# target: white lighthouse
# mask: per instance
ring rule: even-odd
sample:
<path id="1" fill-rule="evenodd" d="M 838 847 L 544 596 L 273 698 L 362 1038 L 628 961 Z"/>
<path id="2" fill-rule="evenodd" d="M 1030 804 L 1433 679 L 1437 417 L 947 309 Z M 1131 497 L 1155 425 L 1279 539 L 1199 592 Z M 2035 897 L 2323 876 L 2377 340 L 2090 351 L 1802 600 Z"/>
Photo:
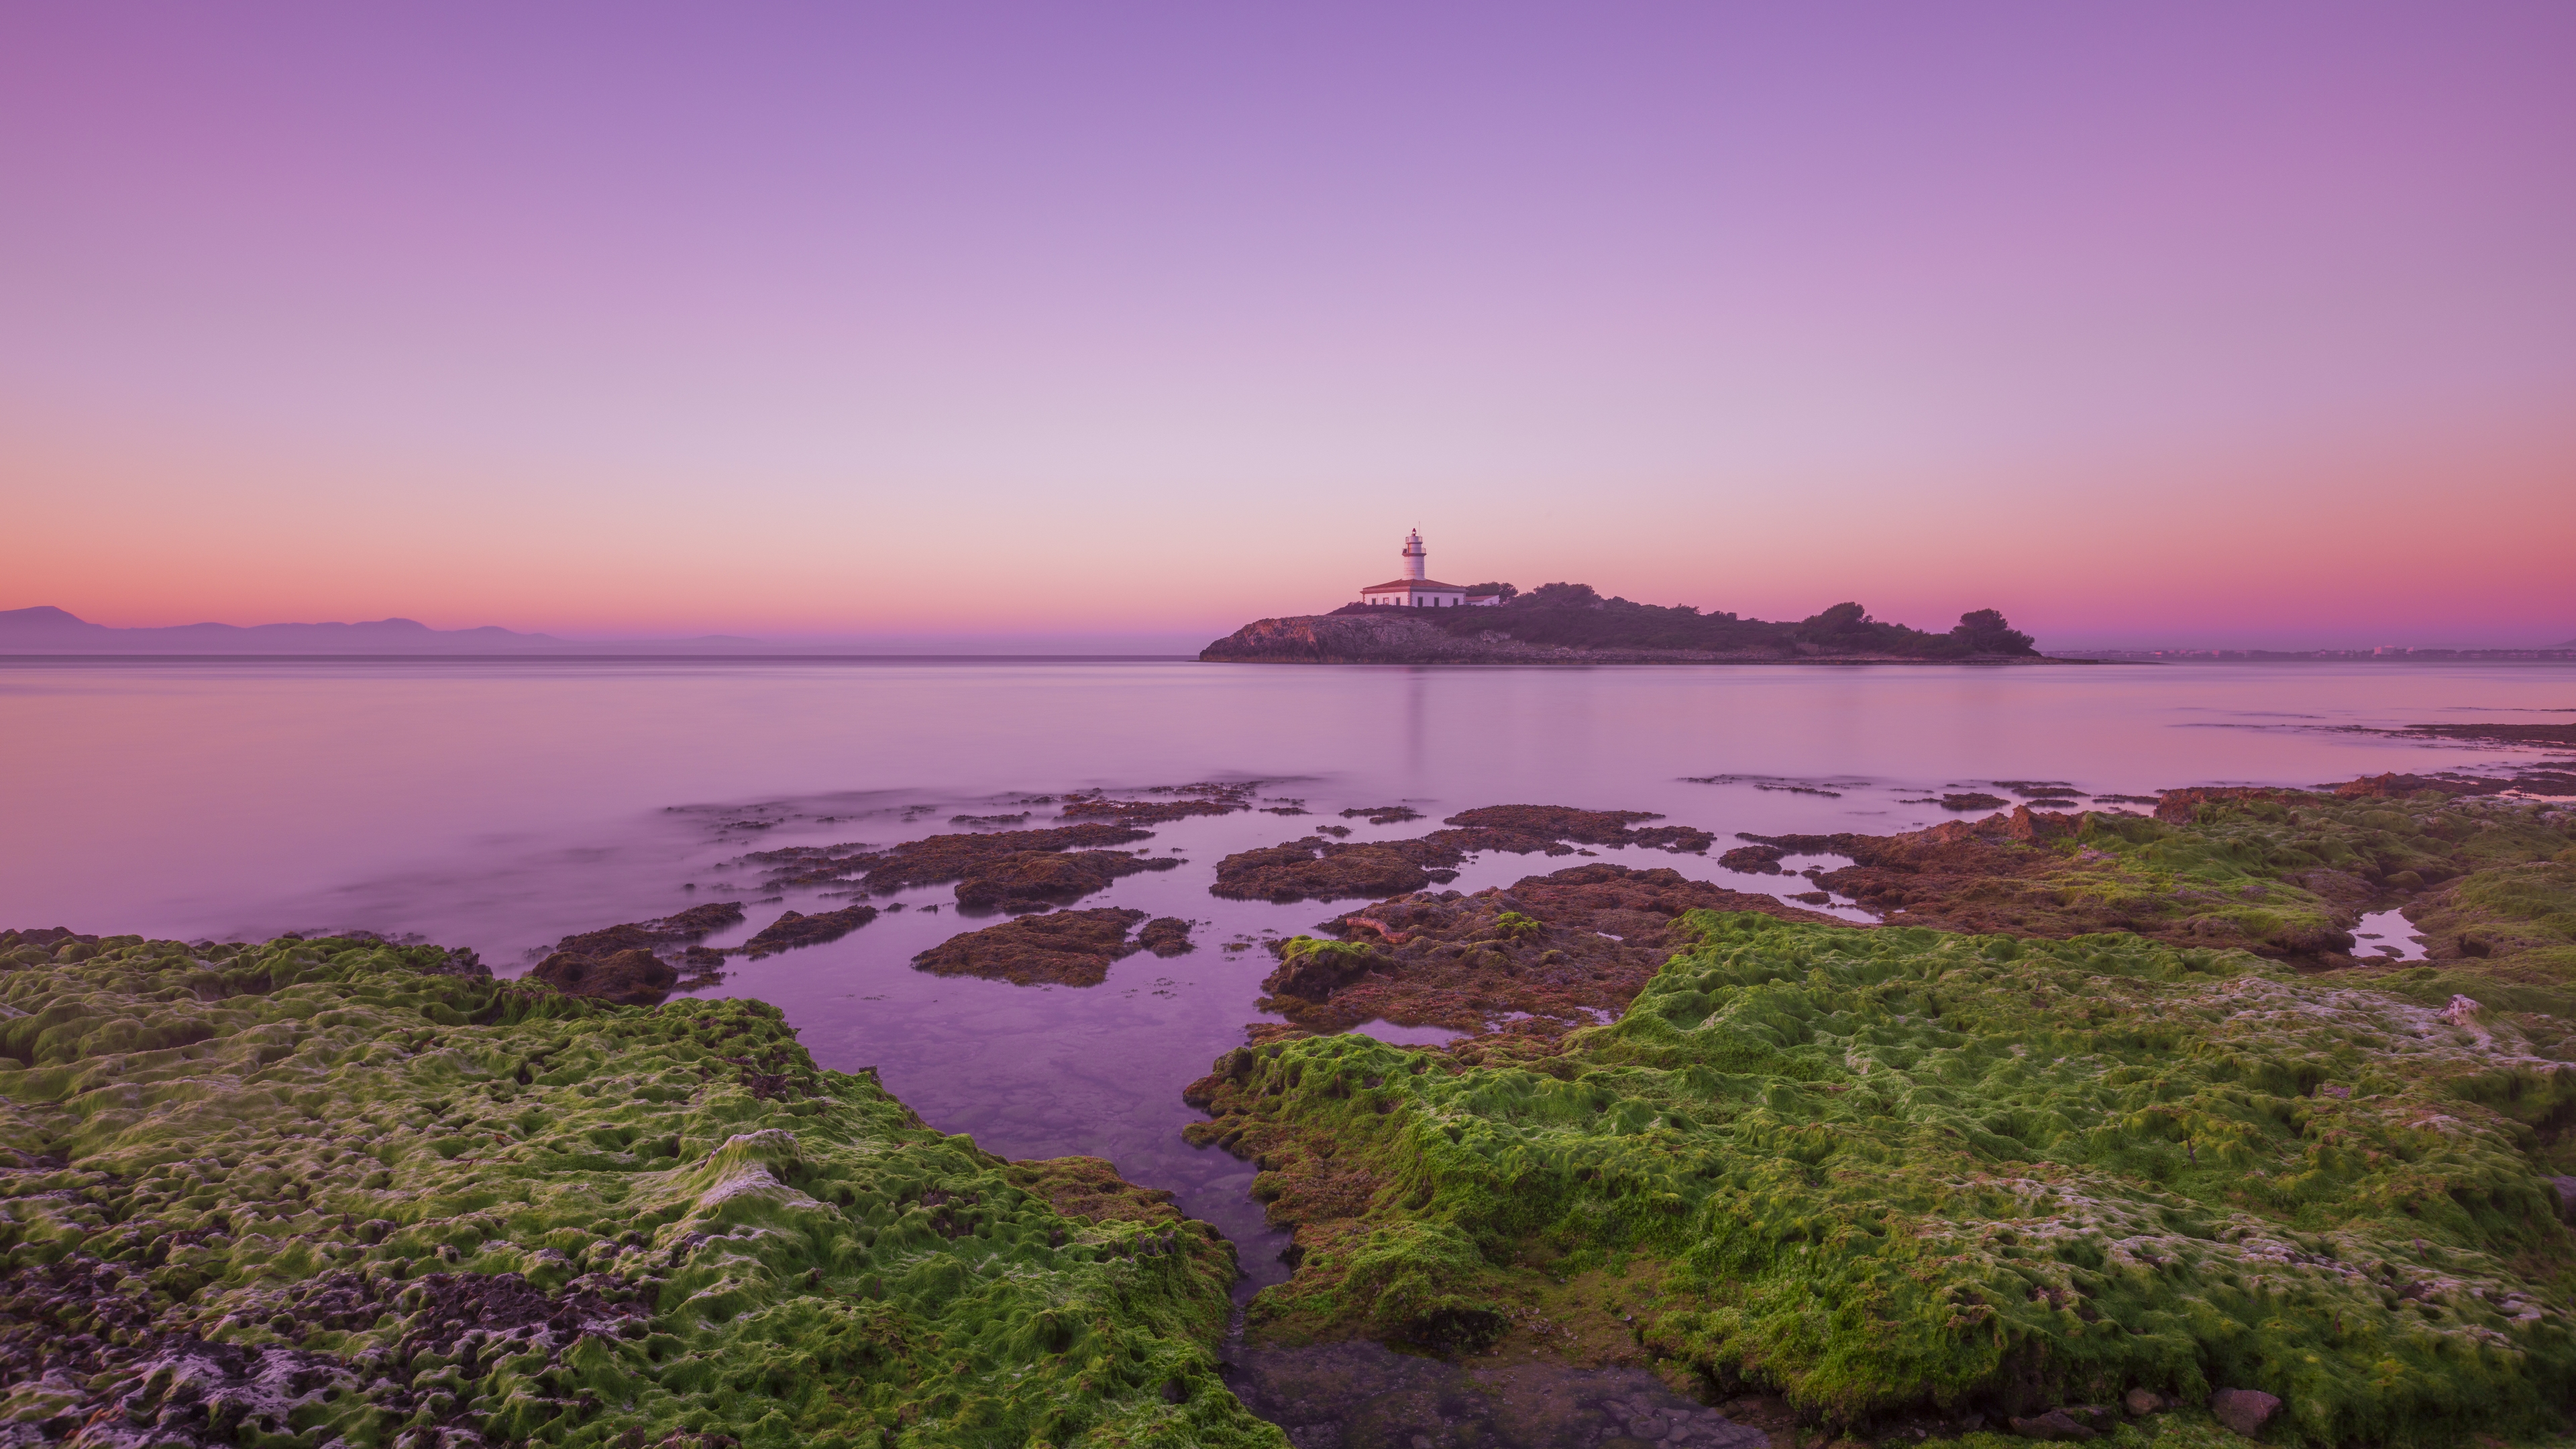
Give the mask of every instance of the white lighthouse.
<path id="1" fill-rule="evenodd" d="M 1360 603 L 1371 606 L 1432 607 L 1488 606 L 1500 604 L 1502 595 L 1489 591 L 1471 595 L 1465 587 L 1428 579 L 1426 569 L 1427 549 L 1417 529 L 1408 533 L 1401 551 L 1405 571 L 1400 578 L 1362 589 Z"/>

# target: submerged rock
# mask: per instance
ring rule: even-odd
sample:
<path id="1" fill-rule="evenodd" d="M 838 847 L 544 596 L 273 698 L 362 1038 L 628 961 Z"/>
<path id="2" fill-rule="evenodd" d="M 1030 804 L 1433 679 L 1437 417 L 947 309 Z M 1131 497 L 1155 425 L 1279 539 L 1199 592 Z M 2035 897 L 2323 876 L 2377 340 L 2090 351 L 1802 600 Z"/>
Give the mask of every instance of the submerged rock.
<path id="1" fill-rule="evenodd" d="M 1005 1164 L 921 1123 L 866 1075 L 818 1071 L 774 1007 L 731 999 L 638 1010 L 571 998 L 540 985 L 446 974 L 447 952 L 332 938 L 244 948 L 109 937 L 84 961 L 17 962 L 0 984 L 0 1367 L 15 1439 L 104 1445 L 867 1444 L 886 1442 L 1128 1442 L 1275 1449 L 1281 1440 L 1226 1391 L 1213 1352 L 1227 1319 L 1233 1255 L 1223 1240 L 1092 1162 Z"/>
<path id="2" fill-rule="evenodd" d="M 1122 908 L 1091 908 L 1021 918 L 961 934 L 912 958 L 916 968 L 944 975 L 975 975 L 1022 985 L 1049 984 L 1088 986 L 1100 984 L 1113 962 L 1146 948 L 1146 942 L 1128 939 L 1128 930 L 1146 917 L 1144 911 Z"/>

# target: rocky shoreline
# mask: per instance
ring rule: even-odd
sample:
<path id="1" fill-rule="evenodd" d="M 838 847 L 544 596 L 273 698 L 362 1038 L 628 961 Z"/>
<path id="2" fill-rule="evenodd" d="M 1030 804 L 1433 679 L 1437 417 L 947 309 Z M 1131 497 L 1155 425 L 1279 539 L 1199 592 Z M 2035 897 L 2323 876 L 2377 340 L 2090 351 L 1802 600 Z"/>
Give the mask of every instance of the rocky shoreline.
<path id="1" fill-rule="evenodd" d="M 774 1006 L 662 997 L 680 968 L 715 970 L 707 935 L 746 919 L 735 901 L 563 938 L 529 978 L 499 982 L 469 953 L 348 938 L 200 944 L 0 931 L 0 1443 L 463 1447 L 471 1445 L 1287 1445 L 1230 1390 L 1218 1354 L 1276 1355 L 1359 1336 L 1457 1362 L 1650 1371 L 1718 1415 L 1638 1399 L 1603 1410 L 1629 1435 L 1736 1443 L 1974 1435 L 2113 1440 L 2159 1423 L 2321 1446 L 2560 1432 L 2576 1392 L 2576 819 L 2549 771 L 2512 780 L 2383 776 L 2325 788 L 2168 790 L 2149 813 L 2072 807 L 2069 787 L 2019 780 L 2014 810 L 1892 835 L 1747 836 L 1721 863 L 1765 873 L 1828 854 L 1802 875 L 1884 914 L 1856 924 L 1654 867 L 1586 861 L 1471 894 L 1437 888 L 1470 852 L 1566 857 L 1581 843 L 1705 856 L 1714 840 L 1640 812 L 1521 804 L 1458 811 L 1420 839 L 1348 843 L 1328 833 L 1226 857 L 1211 893 L 1368 901 L 1272 948 L 1261 1022 L 1185 1094 L 1210 1117 L 1187 1137 L 1244 1156 L 1293 1268 L 1224 1347 L 1233 1247 L 1094 1157 L 1009 1163 L 926 1127 L 868 1075 L 818 1070 Z M 1083 989 L 1128 955 L 1192 951 L 1190 922 L 1127 908 L 1037 909 L 1127 873 L 1138 822 L 1253 809 L 1249 789 L 1185 786 L 1164 799 L 1061 798 L 1103 823 L 756 853 L 745 862 L 808 886 L 953 883 L 1012 912 L 918 955 L 919 970 Z M 2424 961 L 2376 956 L 2356 933 L 2365 913 L 2394 908 L 2424 934 Z M 873 906 L 764 927 L 777 950 L 861 928 Z M 1348 1034 L 1371 1020 L 1465 1033 L 1436 1049 Z M 1342 814 L 1394 826 L 1420 813 L 1392 805 Z"/>
<path id="2" fill-rule="evenodd" d="M 440 949 L 327 938 L 238 947 L 10 931 L 0 935 L 0 1423 L 4 1442 L 114 1446 L 331 1445 L 448 1449 L 487 1444 L 762 1446 L 1073 1442 L 1278 1447 L 1283 1440 L 1225 1389 L 1215 1356 L 1236 1271 L 1230 1244 L 1090 1158 L 1011 1164 L 928 1128 L 868 1077 L 817 1070 L 773 1006 L 734 999 L 624 1008 L 568 997 L 538 982 L 503 982 Z"/>
<path id="3" fill-rule="evenodd" d="M 1884 1432 L 2084 1439 L 2173 1408 L 2275 1443 L 2362 1444 L 2561 1431 L 2576 1397 L 2576 1233 L 2576 810 L 2479 785 L 2385 777 L 2329 789 L 2168 791 L 2154 815 L 2029 810 L 1894 837 L 1779 837 L 1771 848 L 1851 856 L 1821 879 L 1899 912 L 1883 926 L 1827 921 L 1776 906 L 1690 898 L 1717 888 L 1592 865 L 1469 897 L 1422 892 L 1338 917 L 1331 938 L 1283 942 L 1269 986 L 1289 1026 L 1262 1026 L 1188 1093 L 1212 1118 L 1190 1135 L 1252 1159 L 1273 1225 L 1295 1230 L 1295 1276 L 1253 1302 L 1253 1341 L 1288 1345 L 1362 1334 L 1461 1358 L 1656 1366 L 1708 1402 L 1775 1393 L 1797 1422 L 1866 1441 Z M 2396 904 L 2426 932 L 2427 962 L 2354 956 L 2359 913 Z M 1363 1015 L 1445 1022 L 1478 1033 L 1434 1050 L 1333 1033 Z M 1634 941 L 1662 964 L 1640 975 L 1621 969 Z"/>

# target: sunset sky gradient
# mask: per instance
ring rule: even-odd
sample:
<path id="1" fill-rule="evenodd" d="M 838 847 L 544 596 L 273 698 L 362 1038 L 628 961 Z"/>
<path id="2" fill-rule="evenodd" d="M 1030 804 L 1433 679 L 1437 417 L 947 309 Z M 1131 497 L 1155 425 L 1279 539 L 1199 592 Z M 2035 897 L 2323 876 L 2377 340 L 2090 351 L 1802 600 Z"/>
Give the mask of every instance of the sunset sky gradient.
<path id="1" fill-rule="evenodd" d="M 1794 619 L 1845 597 L 1925 627 L 1994 605 L 2044 644 L 2550 644 L 2576 631 L 2576 5 L 1801 5 L 19 5 L 0 13 L 0 609 L 50 603 L 110 625 L 385 617 L 587 635 L 1204 640 L 1257 616 L 1325 610 L 1396 572 L 1399 537 L 1418 523 L 1438 578 L 1584 581 L 1626 597 Z"/>

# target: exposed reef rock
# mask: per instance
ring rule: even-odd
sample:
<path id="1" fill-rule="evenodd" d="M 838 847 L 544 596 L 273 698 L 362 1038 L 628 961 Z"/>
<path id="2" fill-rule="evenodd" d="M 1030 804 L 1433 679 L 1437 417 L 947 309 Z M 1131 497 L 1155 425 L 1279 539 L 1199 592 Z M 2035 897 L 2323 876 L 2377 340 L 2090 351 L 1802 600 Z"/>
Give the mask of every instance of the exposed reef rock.
<path id="1" fill-rule="evenodd" d="M 2538 724 L 2489 724 L 2421 724 L 2406 726 L 2406 733 L 2433 737 L 2518 744 L 2552 745 L 2576 748 L 2576 723 Z"/>
<path id="2" fill-rule="evenodd" d="M 2576 1332 L 2561 1288 L 2572 1255 L 2542 1142 L 2576 1111 L 2576 1052 L 2497 1010 L 2447 1010 L 2283 968 L 2241 951 L 2175 947 L 2124 934 L 2060 941 L 1792 922 L 1768 914 L 1692 912 L 1679 929 L 1697 940 L 1653 975 L 1614 1025 L 1573 1032 L 1547 1052 L 1404 1048 L 1345 1033 L 1234 1050 L 1190 1092 L 1215 1118 L 1192 1133 L 1259 1163 L 1253 1191 L 1295 1235 L 1295 1275 L 1251 1304 L 1255 1343 L 1360 1334 L 1441 1348 L 1549 1354 L 1607 1316 L 1676 1372 L 1719 1387 L 1771 1386 L 1828 1434 L 1920 1410 L 2108 1432 L 2110 1403 L 2206 1402 L 2221 1386 L 2259 1397 L 2268 1440 L 2318 1445 L 2428 1441 L 2469 1432 L 2554 1433 L 2576 1389 Z"/>
<path id="3" fill-rule="evenodd" d="M 1718 856 L 1718 863 L 1726 869 L 1750 873 L 1780 873 L 1779 864 L 1785 853 L 1780 847 L 1769 845 L 1747 845 L 1729 849 Z"/>
<path id="4" fill-rule="evenodd" d="M 561 950 L 548 956 L 530 972 L 531 976 L 569 995 L 592 997 L 619 1004 L 648 1005 L 660 1002 L 679 981 L 679 971 L 647 949 L 625 949 L 594 957 Z"/>
<path id="5" fill-rule="evenodd" d="M 554 948 L 555 952 L 588 957 L 604 957 L 618 952 L 637 950 L 659 953 L 696 943 L 716 931 L 738 924 L 745 918 L 741 902 L 730 901 L 701 904 L 665 918 L 625 924 L 563 937 Z"/>
<path id="6" fill-rule="evenodd" d="M 2502 778 L 2447 774 L 2433 776 L 2387 773 L 2321 787 L 2341 796 L 2401 799 L 2428 792 L 2448 797 L 2498 795 L 2512 792 L 2552 796 L 2576 795 L 2576 775 L 2559 771 L 2527 769 L 2513 777 Z"/>
<path id="7" fill-rule="evenodd" d="M 1024 917 L 962 934 L 913 957 L 915 967 L 943 975 L 971 975 L 1007 981 L 1017 985 L 1053 984 L 1082 987 L 1100 984 L 1112 963 L 1147 947 L 1146 941 L 1128 939 L 1127 932 L 1146 917 L 1143 911 L 1120 908 L 1095 908 Z"/>
<path id="8" fill-rule="evenodd" d="M 1145 859 L 1119 851 L 1073 851 L 1069 852 L 1019 852 L 980 860 L 969 866 L 954 893 L 960 909 L 968 912 L 1035 911 L 1066 903 L 1108 887 L 1118 879 L 1141 872 L 1173 869 L 1182 863 L 1174 858 Z"/>
<path id="9" fill-rule="evenodd" d="M 2000 809 L 2013 803 L 2008 799 L 1981 792 L 1956 792 L 1943 794 L 1938 797 L 1938 803 L 1946 810 L 1963 812 Z"/>
<path id="10" fill-rule="evenodd" d="M 1219 862 L 1211 893 L 1227 899 L 1324 900 L 1399 895 L 1452 879 L 1468 854 L 1489 851 L 1562 855 L 1575 853 L 1564 841 L 1646 847 L 1678 852 L 1704 851 L 1714 840 L 1710 833 L 1687 827 L 1632 828 L 1629 822 L 1662 818 L 1649 812 L 1593 811 L 1557 806 L 1509 805 L 1472 809 L 1447 818 L 1452 828 L 1405 840 L 1343 842 L 1316 836 L 1230 855 Z"/>
<path id="11" fill-rule="evenodd" d="M 1561 806 L 1501 805 L 1468 810 L 1446 818 L 1445 825 L 1491 828 L 1589 844 L 1648 847 L 1680 853 L 1705 851 L 1715 838 L 1710 833 L 1687 827 L 1630 828 L 1632 822 L 1664 818 L 1653 812 L 1584 810 Z"/>
<path id="12" fill-rule="evenodd" d="M 666 918 L 624 924 L 563 937 L 530 974 L 568 994 L 632 1005 L 651 1005 L 682 984 L 684 973 L 669 963 L 675 947 L 689 978 L 701 984 L 720 979 L 724 953 L 694 944 L 708 934 L 739 923 L 745 918 L 739 901 L 702 904 Z"/>
<path id="13" fill-rule="evenodd" d="M 1672 936 L 1675 919 L 1693 908 L 1755 911 L 1793 920 L 1824 921 L 1828 918 L 1682 876 L 1671 869 L 1638 870 L 1597 862 L 1522 880 L 1504 891 L 1419 893 L 1378 903 L 1330 922 L 1340 940 L 1294 937 L 1278 945 L 1280 965 L 1265 981 L 1264 1009 L 1286 1016 L 1302 1030 L 1333 1033 L 1378 1018 L 1401 1025 L 1438 1025 L 1466 1032 L 1502 1031 L 1519 1040 L 1546 1041 L 1617 1015 L 1680 943 L 1696 935 Z"/>
<path id="14" fill-rule="evenodd" d="M 754 852 L 743 858 L 762 866 L 767 889 L 855 884 L 864 892 L 891 893 L 904 888 L 962 880 L 975 866 L 1014 853 L 1098 849 L 1150 838 L 1151 832 L 1129 825 L 1094 822 L 1032 830 L 942 834 L 883 848 L 871 848 L 855 843 Z"/>
<path id="15" fill-rule="evenodd" d="M 1345 818 L 1364 818 L 1373 824 L 1382 826 L 1407 822 L 1423 818 L 1420 812 L 1406 806 L 1394 805 L 1390 806 L 1346 808 L 1338 813 Z"/>
<path id="16" fill-rule="evenodd" d="M 1464 852 L 1422 840 L 1346 843 L 1313 837 L 1230 855 L 1219 861 L 1211 894 L 1230 899 L 1285 901 L 1383 896 L 1416 890 L 1436 880 L 1453 879 Z"/>
<path id="17" fill-rule="evenodd" d="M 2059 800 L 2081 797 L 2085 792 L 2072 786 L 2071 782 L 2031 780 L 1996 780 L 1990 782 L 1999 788 L 2010 790 L 2014 795 L 2030 800 Z"/>
<path id="18" fill-rule="evenodd" d="M 1148 921 L 1138 933 L 1138 943 L 1159 957 L 1175 957 L 1197 949 L 1191 938 L 1192 922 L 1177 917 L 1159 917 Z"/>
<path id="19" fill-rule="evenodd" d="M 1157 800 L 1111 800 L 1101 791 L 1067 793 L 1063 798 L 1061 814 L 1064 819 L 1107 819 L 1133 825 L 1157 823 L 1196 816 L 1221 815 L 1251 809 L 1260 782 L 1204 783 L 1181 786 L 1154 787 L 1141 793 L 1174 797 Z"/>
<path id="20" fill-rule="evenodd" d="M 743 954 L 755 959 L 794 948 L 829 943 L 873 921 L 880 912 L 873 906 L 858 905 L 811 915 L 788 910 L 740 946 L 730 949 L 726 954 Z"/>
<path id="21" fill-rule="evenodd" d="M 1280 1449 L 1280 1431 L 1249 1416 L 1223 1385 L 1212 1350 L 1226 1323 L 1233 1255 L 1214 1231 L 1119 1185 L 1100 1163 L 1006 1164 L 923 1125 L 869 1077 L 818 1071 L 773 1007 L 731 999 L 632 1009 L 570 998 L 540 984 L 451 973 L 452 953 L 331 938 L 242 947 L 141 940 L 40 941 L 0 933 L 0 1430 L 10 1444 L 463 1446 L 508 1444 L 789 1446 L 1054 1442 Z"/>

